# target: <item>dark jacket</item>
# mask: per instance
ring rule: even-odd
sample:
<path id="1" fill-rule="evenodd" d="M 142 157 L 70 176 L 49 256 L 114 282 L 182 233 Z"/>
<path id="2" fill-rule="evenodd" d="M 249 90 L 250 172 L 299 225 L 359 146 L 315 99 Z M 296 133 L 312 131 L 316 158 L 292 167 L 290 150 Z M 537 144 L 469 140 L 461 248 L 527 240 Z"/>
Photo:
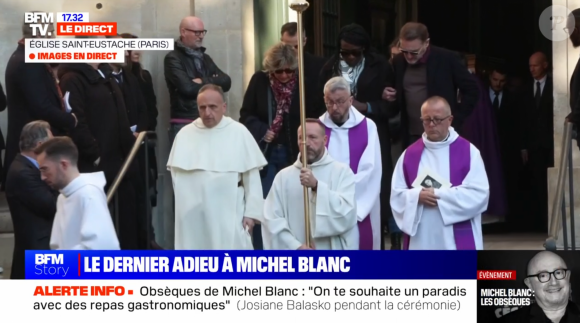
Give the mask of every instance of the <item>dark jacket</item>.
<path id="1" fill-rule="evenodd" d="M 546 316 L 541 308 L 537 304 L 533 304 L 533 305 L 521 308 L 506 315 L 500 318 L 498 322 L 505 323 L 545 323 L 550 321 Z M 573 302 L 569 302 L 564 316 L 560 321 L 560 323 L 580 323 L 580 311 L 577 305 Z"/>
<path id="2" fill-rule="evenodd" d="M 5 110 L 7 105 L 7 101 L 6 96 L 3 89 L 1 83 L 0 85 L 0 112 Z M 6 147 L 4 137 L 1 131 L 0 132 L 0 150 L 2 150 L 6 149 Z M 0 163 L 1 165 L 1 161 Z"/>
<path id="3" fill-rule="evenodd" d="M 49 123 L 55 136 L 66 134 L 75 127 L 75 119 L 71 114 L 63 111 L 57 86 L 53 76 L 45 64 L 35 63 L 25 63 L 24 45 L 19 45 L 10 58 L 6 69 L 5 80 L 8 109 L 8 129 L 6 141 L 5 175 L 14 157 L 19 153 L 19 140 L 22 129 L 27 123 L 37 120 L 43 120 Z"/>
<path id="4" fill-rule="evenodd" d="M 468 71 L 466 67 L 462 65 L 460 60 L 456 53 L 452 51 L 434 46 L 430 46 L 427 61 L 427 85 L 428 97 L 436 96 L 440 96 L 446 99 L 450 105 L 454 118 L 452 126 L 460 133 L 464 121 L 470 115 L 478 101 L 479 97 L 479 93 L 477 84 Z M 395 85 L 397 99 L 391 107 L 395 108 L 394 115 L 399 112 L 401 113 L 401 136 L 405 149 L 409 144 L 408 117 L 405 100 L 405 93 L 403 85 L 403 81 L 408 64 L 402 54 L 398 54 L 393 59 L 393 66 L 395 74 Z M 461 103 L 458 103 L 458 89 L 461 93 Z"/>
<path id="5" fill-rule="evenodd" d="M 51 189 L 46 183 L 42 181 L 40 171 L 32 162 L 22 155 L 17 154 L 7 173 L 6 184 L 6 197 L 14 227 L 15 241 L 11 275 L 11 279 L 25 279 L 25 250 L 50 250 L 49 246 L 53 220 L 56 212 L 56 201 L 59 193 Z"/>
<path id="6" fill-rule="evenodd" d="M 116 81 L 123 94 L 125 106 L 128 115 L 128 119 L 130 126 L 136 126 L 136 132 L 148 131 L 148 112 L 144 97 L 141 90 L 141 86 L 135 75 L 130 71 L 123 69 L 119 76 L 121 81 L 118 81 L 113 74 L 111 66 L 107 64 L 103 64 L 98 68 L 112 81 Z"/>
<path id="7" fill-rule="evenodd" d="M 247 88 L 244 97 L 242 107 L 240 111 L 240 122 L 246 126 L 259 144 L 269 128 L 269 115 L 268 111 L 269 107 L 268 100 L 271 87 L 268 74 L 262 71 L 258 71 L 253 75 Z M 297 157 L 299 153 L 297 131 L 300 124 L 300 106 L 298 86 L 298 81 L 294 90 L 288 115 L 285 117 L 283 125 L 278 136 L 272 144 L 281 144 L 288 145 L 290 152 L 288 157 L 290 162 L 294 161 Z M 312 108 L 307 103 L 306 108 L 306 118 L 317 118 L 322 114 L 320 108 Z M 272 100 L 271 107 L 271 118 L 273 119 L 276 115 L 276 104 L 273 92 L 270 96 Z M 305 79 L 306 97 L 309 97 L 309 91 L 316 88 L 316 84 L 313 84 Z"/>
<path id="8" fill-rule="evenodd" d="M 154 89 L 152 77 L 149 71 L 145 70 L 142 70 L 142 75 L 138 73 L 138 70 L 134 68 L 132 72 L 134 76 L 135 75 L 141 89 L 147 108 L 147 112 L 148 116 L 147 119 L 148 123 L 147 130 L 152 131 L 156 130 L 158 114 L 157 104 L 157 100 Z"/>
<path id="9" fill-rule="evenodd" d="M 553 107 L 554 103 L 553 96 L 553 83 L 552 78 L 548 76 L 543 89 L 539 107 L 536 106 L 534 95 L 535 81 L 526 85 L 523 89 L 521 95 L 521 100 L 519 106 L 520 125 L 521 143 L 520 149 L 531 150 L 536 150 L 540 149 L 544 151 L 547 158 L 545 167 L 554 167 L 554 142 L 553 135 L 554 131 L 553 118 Z"/>
<path id="10" fill-rule="evenodd" d="M 131 132 L 123 97 L 117 83 L 102 77 L 100 73 L 89 65 L 82 63 L 63 64 L 59 69 L 60 86 L 63 93 L 70 92 L 69 102 L 78 120 L 78 127 L 70 134 L 79 151 L 79 168 L 81 172 L 87 172 L 104 171 L 109 185 L 117 174 L 135 142 L 135 138 Z M 95 166 L 95 162 L 100 158 L 99 164 Z"/>
<path id="11" fill-rule="evenodd" d="M 394 79 L 393 70 L 386 58 L 380 54 L 372 52 L 365 54 L 365 66 L 357 81 L 356 100 L 362 103 L 370 103 L 371 107 L 371 112 L 365 115 L 376 123 L 380 142 L 382 154 L 383 172 L 385 178 L 390 174 L 392 167 L 389 128 L 389 118 L 394 116 L 393 109 L 388 108 L 391 103 L 382 99 L 382 94 L 385 87 L 390 86 L 394 83 Z M 321 73 L 321 88 L 323 89 L 325 83 L 333 77 L 342 75 L 337 66 L 338 56 L 332 56 L 324 67 Z"/>
<path id="12" fill-rule="evenodd" d="M 206 84 L 212 84 L 219 85 L 225 93 L 230 90 L 231 84 L 231 80 L 229 76 L 217 67 L 209 55 L 205 54 L 205 48 L 200 48 L 204 53 L 203 57 L 206 72 L 202 74 L 197 70 L 193 58 L 186 53 L 186 49 L 176 41 L 175 49 L 166 55 L 164 61 L 164 68 L 165 78 L 170 96 L 171 118 L 192 119 L 196 119 L 199 115 L 197 104 L 197 97 L 199 89 Z M 202 85 L 192 81 L 197 78 L 202 78 Z M 217 74 L 217 78 L 212 76 Z"/>
<path id="13" fill-rule="evenodd" d="M 577 129 L 580 125 L 580 58 L 577 63 L 574 71 L 570 81 L 570 101 L 571 113 L 567 117 L 575 126 Z M 580 140 L 576 140 L 579 147 L 580 145 Z"/>

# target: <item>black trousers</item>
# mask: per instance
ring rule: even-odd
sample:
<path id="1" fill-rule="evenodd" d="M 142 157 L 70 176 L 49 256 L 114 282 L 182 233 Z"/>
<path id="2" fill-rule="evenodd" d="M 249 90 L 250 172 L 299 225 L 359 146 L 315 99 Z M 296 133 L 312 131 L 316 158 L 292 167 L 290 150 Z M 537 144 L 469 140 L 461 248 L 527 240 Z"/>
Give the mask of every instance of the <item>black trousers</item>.
<path id="1" fill-rule="evenodd" d="M 126 178 L 121 181 L 115 197 L 110 205 L 114 221 L 117 217 L 118 226 L 117 231 L 121 249 L 124 250 L 139 250 L 139 234 L 138 217 L 137 196 L 134 183 L 131 178 Z M 116 203 L 118 203 L 118 208 L 116 207 Z"/>
<path id="2" fill-rule="evenodd" d="M 521 225 L 532 231 L 536 232 L 547 233 L 548 229 L 548 184 L 547 173 L 549 156 L 549 152 L 544 149 L 533 149 L 528 151 L 528 161 L 524 168 L 520 182 L 520 187 L 524 188 L 525 195 L 522 203 L 529 213 L 529 218 Z"/>

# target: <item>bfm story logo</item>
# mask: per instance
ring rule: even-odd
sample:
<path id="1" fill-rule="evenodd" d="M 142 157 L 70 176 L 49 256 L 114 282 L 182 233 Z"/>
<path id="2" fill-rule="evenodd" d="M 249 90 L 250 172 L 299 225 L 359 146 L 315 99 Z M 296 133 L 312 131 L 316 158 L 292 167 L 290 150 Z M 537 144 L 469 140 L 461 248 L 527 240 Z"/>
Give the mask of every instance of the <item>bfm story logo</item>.
<path id="1" fill-rule="evenodd" d="M 35 254 L 35 275 L 49 276 L 53 276 L 58 275 L 63 278 L 67 276 L 70 267 L 64 265 L 64 254 Z"/>

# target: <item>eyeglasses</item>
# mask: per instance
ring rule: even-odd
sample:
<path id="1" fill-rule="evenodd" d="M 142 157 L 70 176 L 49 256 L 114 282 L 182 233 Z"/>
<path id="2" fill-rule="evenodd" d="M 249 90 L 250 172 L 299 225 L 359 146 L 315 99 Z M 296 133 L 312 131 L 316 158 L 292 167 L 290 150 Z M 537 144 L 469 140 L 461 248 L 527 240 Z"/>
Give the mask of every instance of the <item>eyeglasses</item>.
<path id="1" fill-rule="evenodd" d="M 419 49 L 415 50 L 406 50 L 402 48 L 401 47 L 399 42 L 398 46 L 399 50 L 401 53 L 413 56 L 418 56 L 423 50 L 426 47 L 427 43 L 426 41 Z"/>
<path id="2" fill-rule="evenodd" d="M 362 49 L 358 49 L 348 50 L 341 49 L 340 51 L 340 55 L 343 57 L 353 56 L 354 57 L 359 57 L 363 54 L 363 50 Z"/>
<path id="3" fill-rule="evenodd" d="M 275 74 L 279 74 L 279 75 L 283 73 L 290 74 L 296 73 L 295 72 L 295 70 L 289 69 L 278 69 L 280 70 L 275 70 L 274 72 Z"/>
<path id="4" fill-rule="evenodd" d="M 438 125 L 442 123 L 441 122 L 452 116 L 450 115 L 444 118 L 420 118 L 424 125 L 429 126 L 432 122 L 434 125 Z"/>
<path id="5" fill-rule="evenodd" d="M 199 36 L 207 34 L 207 30 L 194 30 L 186 28 L 184 28 L 184 29 L 193 33 L 197 36 Z"/>
<path id="6" fill-rule="evenodd" d="M 552 272 L 543 272 L 536 275 L 530 275 L 526 277 L 536 277 L 540 283 L 545 283 L 549 281 L 550 281 L 552 275 L 557 280 L 561 280 L 565 278 L 568 271 L 568 269 L 559 269 Z"/>
<path id="7" fill-rule="evenodd" d="M 348 102 L 350 98 L 345 98 L 347 99 L 342 99 L 335 102 L 331 101 L 325 101 L 325 104 L 327 108 L 333 107 L 334 105 L 341 106 Z"/>

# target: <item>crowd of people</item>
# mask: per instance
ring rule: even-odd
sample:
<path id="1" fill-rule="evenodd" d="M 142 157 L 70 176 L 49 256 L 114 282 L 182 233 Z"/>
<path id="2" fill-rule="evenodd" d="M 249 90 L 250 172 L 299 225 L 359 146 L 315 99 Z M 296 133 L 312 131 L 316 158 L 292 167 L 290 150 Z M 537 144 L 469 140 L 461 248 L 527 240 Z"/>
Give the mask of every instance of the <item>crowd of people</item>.
<path id="1" fill-rule="evenodd" d="M 412 21 L 403 26 L 388 58 L 374 49 L 367 31 L 356 23 L 343 26 L 336 40 L 336 52 L 327 59 L 304 52 L 305 93 L 299 93 L 298 24 L 289 22 L 281 27 L 280 40 L 265 53 L 262 68 L 251 77 L 241 107 L 227 106 L 226 95 L 234 80 L 214 62 L 202 44 L 207 31 L 201 18 L 191 16 L 182 19 L 174 49 L 164 57 L 164 75 L 170 97 L 169 141 L 172 148 L 166 165 L 174 185 L 175 249 L 291 249 L 384 250 L 386 234 L 391 236 L 391 249 L 483 249 L 481 214 L 506 215 L 511 184 L 517 185 L 513 168 L 528 164 L 534 175 L 535 203 L 546 203 L 533 208 L 537 219 L 525 222 L 539 226 L 547 223 L 547 170 L 553 153 L 551 83 L 546 55 L 536 52 L 529 60 L 534 83 L 514 93 L 506 89 L 506 72 L 495 66 L 486 80 L 476 76 L 471 62 L 455 52 L 432 45 L 427 26 Z M 24 250 L 57 248 L 112 249 L 160 249 L 145 210 L 156 205 L 157 164 L 154 148 L 142 147 L 118 186 L 118 224 L 111 221 L 104 192 L 108 191 L 135 143 L 139 133 L 157 129 L 157 103 L 151 74 L 140 64 L 140 52 L 127 50 L 124 64 L 24 64 L 24 38 L 33 38 L 30 25 L 24 24 L 22 38 L 6 69 L 6 105 L 0 100 L 0 108 L 8 107 L 8 129 L 2 186 L 6 193 L 14 225 L 15 243 L 12 278 L 24 277 Z M 301 129 L 300 94 L 305 97 L 306 124 Z M 391 146 L 400 143 L 405 151 L 399 158 L 393 156 Z M 227 117 L 227 110 L 240 108 L 240 120 Z M 149 175 L 150 195 L 145 195 L 144 173 Z M 305 223 L 305 203 L 309 210 L 309 224 Z M 96 206 L 80 201 L 90 197 Z M 128 33 L 114 37 L 137 38 Z M 149 150 L 147 163 L 144 149 Z"/>

